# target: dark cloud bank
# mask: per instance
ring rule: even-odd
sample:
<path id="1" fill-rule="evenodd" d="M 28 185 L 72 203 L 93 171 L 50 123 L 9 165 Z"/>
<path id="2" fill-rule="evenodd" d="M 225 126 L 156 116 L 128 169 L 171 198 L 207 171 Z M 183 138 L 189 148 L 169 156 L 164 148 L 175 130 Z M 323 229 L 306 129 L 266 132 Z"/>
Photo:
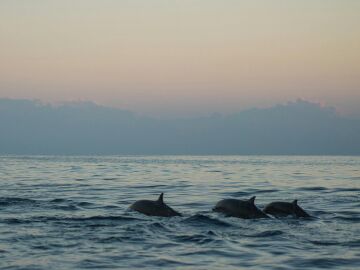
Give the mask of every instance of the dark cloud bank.
<path id="1" fill-rule="evenodd" d="M 42 104 L 36 101 L 22 100 L 0 99 L 0 154 L 50 154 L 63 155 L 71 154 L 76 155 L 99 154 L 251 154 L 348 155 L 360 155 L 360 119 L 348 119 L 337 114 L 332 107 L 322 107 L 317 104 L 300 100 L 266 109 L 253 109 L 226 116 L 216 115 L 201 118 L 170 120 L 161 120 L 142 117 L 127 111 L 100 106 L 86 102 L 66 104 L 58 107 Z"/>

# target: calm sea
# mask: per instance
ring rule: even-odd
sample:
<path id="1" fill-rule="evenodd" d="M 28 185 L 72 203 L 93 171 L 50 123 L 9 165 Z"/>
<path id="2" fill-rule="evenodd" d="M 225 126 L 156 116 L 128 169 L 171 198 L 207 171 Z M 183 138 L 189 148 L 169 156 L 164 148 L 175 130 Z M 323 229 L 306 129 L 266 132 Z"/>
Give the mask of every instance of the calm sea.
<path id="1" fill-rule="evenodd" d="M 112 156 L 66 157 L 35 156 L 0 156 L 0 269 L 9 269 L 206 269 L 360 269 L 360 157 L 258 156 L 141 156 L 116 157 Z M 277 200 L 290 201 L 297 198 L 300 205 L 316 218 L 310 220 L 289 218 L 277 219 L 246 220 L 225 217 L 217 213 L 212 213 L 211 209 L 217 201 L 223 198 L 246 199 L 257 195 L 256 204 L 261 208 L 269 202 Z M 170 218 L 148 217 L 128 210 L 129 205 L 138 199 L 156 199 L 161 192 L 165 192 L 164 201 L 185 216 Z"/>

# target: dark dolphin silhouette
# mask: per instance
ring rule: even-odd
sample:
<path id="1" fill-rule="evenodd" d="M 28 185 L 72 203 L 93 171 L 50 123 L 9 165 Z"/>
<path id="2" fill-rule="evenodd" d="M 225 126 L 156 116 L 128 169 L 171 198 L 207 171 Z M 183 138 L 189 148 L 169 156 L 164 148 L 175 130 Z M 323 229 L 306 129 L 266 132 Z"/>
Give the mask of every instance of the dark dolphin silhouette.
<path id="1" fill-rule="evenodd" d="M 213 209 L 213 211 L 223 213 L 229 216 L 247 219 L 266 218 L 268 218 L 268 216 L 262 212 L 259 208 L 256 207 L 254 202 L 256 197 L 254 196 L 249 199 L 250 200 L 227 199 L 226 199 L 219 201 Z"/>
<path id="2" fill-rule="evenodd" d="M 263 211 L 266 213 L 276 217 L 283 217 L 291 215 L 297 217 L 312 217 L 307 213 L 297 204 L 297 200 L 292 201 L 291 203 L 287 202 L 273 202 L 265 206 L 265 207 Z"/>
<path id="3" fill-rule="evenodd" d="M 159 216 L 164 217 L 181 216 L 181 214 L 177 212 L 163 202 L 163 193 L 161 193 L 158 199 L 159 200 L 154 201 L 148 200 L 141 200 L 137 201 L 130 206 L 130 209 L 134 210 L 143 214 L 150 216 Z"/>

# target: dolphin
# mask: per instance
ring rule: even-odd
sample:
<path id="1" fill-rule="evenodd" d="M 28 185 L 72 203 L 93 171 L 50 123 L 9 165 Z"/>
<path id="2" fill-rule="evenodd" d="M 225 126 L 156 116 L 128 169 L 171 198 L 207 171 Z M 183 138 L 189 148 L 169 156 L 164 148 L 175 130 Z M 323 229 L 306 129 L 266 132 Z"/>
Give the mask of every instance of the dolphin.
<path id="1" fill-rule="evenodd" d="M 263 211 L 266 213 L 276 217 L 283 217 L 291 215 L 295 217 L 312 217 L 307 213 L 297 204 L 297 200 L 292 201 L 291 203 L 287 202 L 273 202 L 265 206 L 265 207 Z"/>
<path id="2" fill-rule="evenodd" d="M 158 199 L 159 200 L 154 201 L 150 200 L 141 200 L 137 201 L 130 206 L 130 209 L 134 210 L 143 214 L 150 216 L 159 216 L 164 217 L 181 216 L 181 214 L 177 212 L 163 202 L 163 193 L 161 193 Z"/>
<path id="3" fill-rule="evenodd" d="M 213 211 L 223 213 L 229 216 L 247 219 L 266 218 L 268 218 L 268 216 L 262 212 L 259 208 L 256 207 L 254 203 L 256 196 L 252 196 L 249 200 L 227 199 L 222 200 L 217 203 L 213 209 Z"/>

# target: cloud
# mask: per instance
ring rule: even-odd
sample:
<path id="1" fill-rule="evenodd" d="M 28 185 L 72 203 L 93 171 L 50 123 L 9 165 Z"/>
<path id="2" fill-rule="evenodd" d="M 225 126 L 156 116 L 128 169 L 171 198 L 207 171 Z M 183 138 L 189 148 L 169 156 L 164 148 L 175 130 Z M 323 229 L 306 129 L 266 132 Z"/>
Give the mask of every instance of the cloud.
<path id="1" fill-rule="evenodd" d="M 163 120 L 141 117 L 131 112 L 97 105 L 89 102 L 66 103 L 59 106 L 54 106 L 31 100 L 0 99 L 0 154 L 44 154 L 67 155 L 114 154 L 302 154 L 330 154 L 334 155 L 347 154 L 356 155 L 360 154 L 360 119 L 348 119 L 339 115 L 334 108 L 302 100 L 295 101 L 265 109 L 252 109 L 225 116 L 215 114 L 207 117 L 171 120 Z"/>

